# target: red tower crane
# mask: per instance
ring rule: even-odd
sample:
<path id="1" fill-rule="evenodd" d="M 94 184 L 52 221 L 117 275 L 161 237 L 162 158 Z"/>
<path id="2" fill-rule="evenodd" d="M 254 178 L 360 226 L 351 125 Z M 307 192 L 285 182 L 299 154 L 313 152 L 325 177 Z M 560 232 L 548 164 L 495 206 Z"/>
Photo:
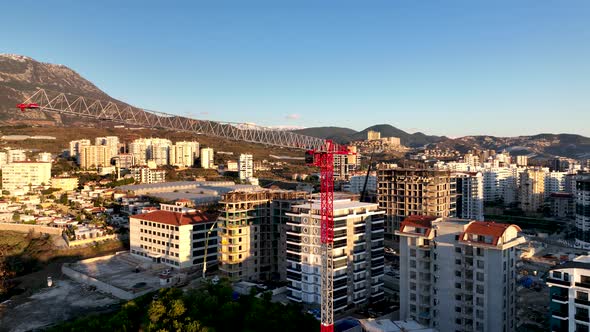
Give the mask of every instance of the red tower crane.
<path id="1" fill-rule="evenodd" d="M 333 332 L 333 259 L 334 217 L 333 212 L 334 190 L 334 155 L 352 154 L 346 146 L 338 145 L 329 140 L 297 134 L 292 132 L 248 124 L 200 120 L 169 114 L 147 110 L 111 101 L 102 101 L 79 96 L 42 89 L 39 89 L 25 101 L 17 106 L 23 112 L 28 109 L 46 111 L 66 115 L 111 121 L 117 123 L 148 128 L 158 128 L 179 131 L 190 132 L 195 134 L 261 144 L 278 147 L 301 149 L 306 150 L 305 159 L 306 163 L 320 168 L 320 202 L 322 255 L 321 276 L 321 332 Z"/>

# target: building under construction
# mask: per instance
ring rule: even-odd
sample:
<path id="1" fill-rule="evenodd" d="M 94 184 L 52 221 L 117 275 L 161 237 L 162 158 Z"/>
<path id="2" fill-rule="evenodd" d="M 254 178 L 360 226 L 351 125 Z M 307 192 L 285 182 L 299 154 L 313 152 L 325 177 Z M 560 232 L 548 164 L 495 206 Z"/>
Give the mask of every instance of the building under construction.
<path id="1" fill-rule="evenodd" d="M 219 268 L 223 275 L 233 280 L 284 280 L 286 276 L 286 270 L 284 258 L 286 251 L 285 247 L 286 241 L 285 225 L 288 219 L 284 214 L 290 210 L 292 205 L 302 203 L 311 196 L 306 192 L 261 189 L 254 191 L 242 191 L 230 192 L 222 196 L 221 202 L 221 213 L 218 219 L 219 236 L 218 251 Z"/>
<path id="2" fill-rule="evenodd" d="M 377 191 L 379 207 L 385 210 L 386 226 L 385 240 L 394 240 L 394 232 L 399 229 L 401 221 L 406 217 L 412 215 L 425 215 L 437 217 L 447 217 L 455 215 L 456 207 L 456 185 L 450 171 L 433 169 L 401 168 L 390 165 L 383 164 L 378 167 L 377 175 L 378 179 Z"/>

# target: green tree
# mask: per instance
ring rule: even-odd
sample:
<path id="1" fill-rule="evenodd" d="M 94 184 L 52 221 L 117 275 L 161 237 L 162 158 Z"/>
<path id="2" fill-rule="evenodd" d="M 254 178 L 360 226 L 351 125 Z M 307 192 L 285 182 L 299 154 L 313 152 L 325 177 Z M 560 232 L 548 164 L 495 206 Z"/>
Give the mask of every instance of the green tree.
<path id="1" fill-rule="evenodd" d="M 160 318 L 166 314 L 166 308 L 162 302 L 158 300 L 152 302 L 148 310 L 148 314 L 149 320 L 153 323 L 157 323 L 160 319 Z"/>

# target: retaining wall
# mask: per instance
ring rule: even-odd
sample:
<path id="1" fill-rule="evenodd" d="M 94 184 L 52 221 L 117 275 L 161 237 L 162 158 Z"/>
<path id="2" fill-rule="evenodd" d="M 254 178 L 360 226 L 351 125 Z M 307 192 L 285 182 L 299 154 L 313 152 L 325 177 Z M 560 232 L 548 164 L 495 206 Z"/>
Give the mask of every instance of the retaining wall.
<path id="1" fill-rule="evenodd" d="M 6 223 L 0 223 L 0 230 L 13 231 L 29 233 L 31 230 L 36 233 L 43 233 L 57 235 L 61 235 L 63 230 L 60 228 L 51 227 L 47 226 L 35 225 L 24 224 Z"/>
<path id="2" fill-rule="evenodd" d="M 140 293 L 134 294 L 108 284 L 101 281 L 97 279 L 84 274 L 74 270 L 66 266 L 66 264 L 62 264 L 62 273 L 63 273 L 74 280 L 88 285 L 95 286 L 99 290 L 106 293 L 110 294 L 118 298 L 125 300 L 130 300 L 142 294 Z"/>

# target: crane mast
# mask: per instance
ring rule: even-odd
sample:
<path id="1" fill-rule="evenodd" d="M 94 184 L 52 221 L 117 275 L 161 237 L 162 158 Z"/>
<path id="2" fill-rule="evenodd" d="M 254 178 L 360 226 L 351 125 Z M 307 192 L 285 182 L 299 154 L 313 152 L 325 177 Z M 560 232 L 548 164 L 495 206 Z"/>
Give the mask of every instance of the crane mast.
<path id="1" fill-rule="evenodd" d="M 320 167 L 320 205 L 321 227 L 321 332 L 332 332 L 334 324 L 333 309 L 333 277 L 334 201 L 334 155 L 351 154 L 346 146 L 338 145 L 329 140 L 249 124 L 199 120 L 186 117 L 147 110 L 111 101 L 104 101 L 43 89 L 39 89 L 16 108 L 24 112 L 31 110 L 41 110 L 61 114 L 109 121 L 129 125 L 153 129 L 165 129 L 178 131 L 191 132 L 195 134 L 247 142 L 258 143 L 278 147 L 301 149 L 306 151 L 305 160 L 308 165 Z"/>

